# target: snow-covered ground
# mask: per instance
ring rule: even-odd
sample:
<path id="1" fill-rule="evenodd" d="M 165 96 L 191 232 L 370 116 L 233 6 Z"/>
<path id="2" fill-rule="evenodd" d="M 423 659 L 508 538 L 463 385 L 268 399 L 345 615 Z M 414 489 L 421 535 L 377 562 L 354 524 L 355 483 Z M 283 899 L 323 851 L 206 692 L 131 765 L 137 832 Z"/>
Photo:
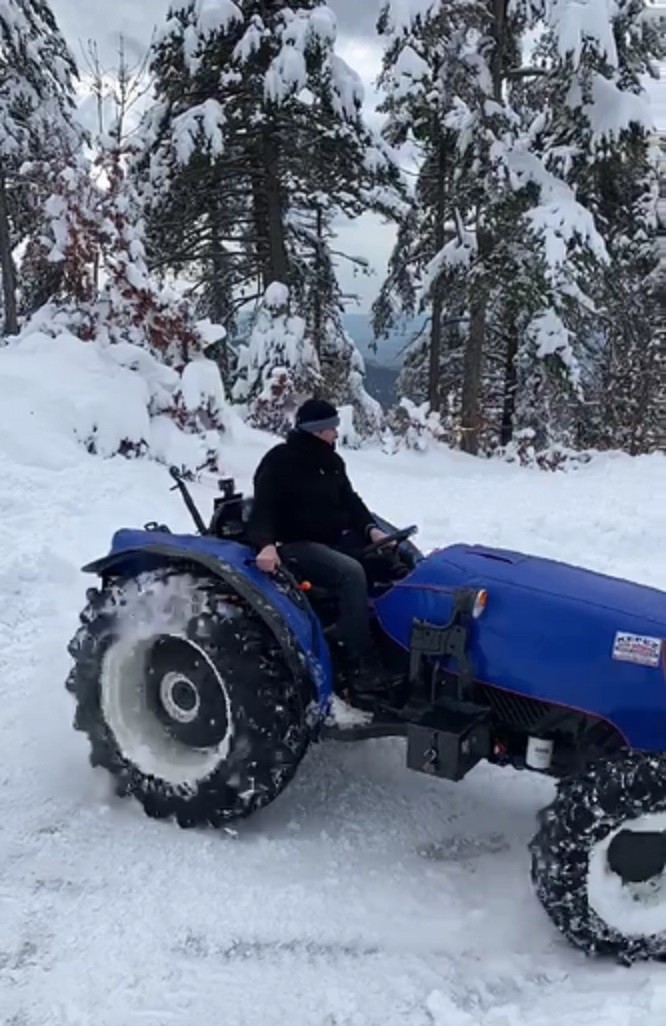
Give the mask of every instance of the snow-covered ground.
<path id="1" fill-rule="evenodd" d="M 530 890 L 527 849 L 536 811 L 553 793 L 548 780 L 479 767 L 459 786 L 431 780 L 405 770 L 403 743 L 391 741 L 319 746 L 309 754 L 295 782 L 275 805 L 231 832 L 187 832 L 146 819 L 137 805 L 111 798 L 106 774 L 88 767 L 86 741 L 71 729 L 72 702 L 63 685 L 70 663 L 64 647 L 76 627 L 86 585 L 77 567 L 106 549 L 112 529 L 156 518 L 185 529 L 189 520 L 162 466 L 90 456 L 74 439 L 74 427 L 90 394 L 103 417 L 106 403 L 122 404 L 122 396 L 80 364 L 73 401 L 37 379 L 35 353 L 0 348 L 0 885 L 0 1022 L 5 1026 L 547 1026 L 661 1026 L 666 1020 L 666 981 L 659 965 L 626 969 L 581 957 L 557 935 Z M 523 548 L 666 588 L 666 457 L 607 456 L 572 473 L 550 475 L 446 453 L 386 455 L 368 450 L 347 455 L 353 478 L 368 501 L 397 523 L 419 522 L 423 547 L 464 539 Z M 245 485 L 271 439 L 235 424 L 225 451 L 229 469 Z M 197 496 L 209 510 L 213 492 L 201 485 Z"/>

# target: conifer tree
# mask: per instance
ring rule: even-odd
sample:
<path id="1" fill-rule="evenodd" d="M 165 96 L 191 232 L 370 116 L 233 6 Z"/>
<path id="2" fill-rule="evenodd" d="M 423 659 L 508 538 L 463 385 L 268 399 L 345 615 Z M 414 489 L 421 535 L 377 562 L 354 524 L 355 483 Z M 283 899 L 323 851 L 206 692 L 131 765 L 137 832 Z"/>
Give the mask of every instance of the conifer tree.
<path id="1" fill-rule="evenodd" d="M 578 176 L 580 194 L 593 211 L 608 248 L 611 265 L 595 284 L 594 299 L 601 317 L 599 361 L 601 390 L 592 396 L 604 430 L 592 432 L 592 444 L 623 448 L 633 453 L 650 450 L 655 444 L 660 414 L 659 348 L 656 328 L 659 310 L 657 233 L 658 159 L 651 141 L 652 118 L 644 93 L 644 81 L 658 59 L 666 57 L 666 41 L 653 24 L 641 18 L 644 5 L 636 0 L 618 5 L 613 22 L 614 52 L 588 70 L 589 110 L 587 159 Z"/>
<path id="2" fill-rule="evenodd" d="M 660 49 L 657 33 L 642 20 L 643 0 L 622 0 L 603 18 L 564 4 L 560 11 L 541 11 L 549 26 L 535 55 L 545 74 L 538 78 L 530 95 L 542 114 L 538 129 L 538 147 L 545 167 L 574 191 L 580 214 L 569 219 L 579 238 L 598 234 L 593 256 L 570 239 L 562 259 L 551 261 L 549 283 L 551 317 L 559 321 L 559 332 L 568 334 L 562 352 L 577 350 L 580 391 L 586 403 L 577 407 L 557 399 L 558 416 L 569 414 L 570 440 L 595 444 L 620 444 L 630 449 L 640 445 L 640 406 L 649 419 L 654 378 L 649 369 L 654 360 L 654 305 L 648 284 L 654 264 L 654 202 L 655 174 L 649 158 L 649 114 L 643 81 Z M 539 375 L 539 362 L 527 351 L 524 363 Z M 550 239 L 556 246 L 563 233 L 554 224 Z"/>
<path id="3" fill-rule="evenodd" d="M 145 175 L 149 215 L 150 258 L 163 268 L 187 273 L 200 298 L 203 311 L 230 324 L 237 308 L 260 302 L 262 327 L 275 304 L 262 300 L 274 282 L 287 287 L 291 315 L 305 319 L 310 351 L 318 356 L 314 371 L 335 339 L 345 348 L 340 322 L 341 302 L 334 263 L 343 257 L 332 249 L 332 225 L 338 216 L 354 217 L 371 208 L 391 215 L 399 201 L 398 174 L 381 140 L 375 139 L 363 122 L 361 80 L 335 53 L 336 25 L 330 9 L 311 0 L 265 4 L 255 0 L 215 0 L 204 5 L 195 0 L 174 10 L 156 45 L 152 62 L 156 100 L 145 129 L 149 147 L 140 172 Z M 205 305 L 217 288 L 216 307 Z"/>
<path id="4" fill-rule="evenodd" d="M 0 263 L 5 333 L 15 333 L 18 329 L 17 277 L 13 251 L 18 243 L 26 241 L 44 193 L 44 184 L 34 170 L 45 166 L 45 161 L 63 161 L 79 145 L 80 135 L 73 122 L 74 86 L 78 71 L 46 0 L 5 0 L 0 9 Z M 33 173 L 29 173 L 30 162 L 35 162 Z"/>
<path id="5" fill-rule="evenodd" d="M 603 317 L 602 282 L 610 283 L 624 261 L 616 240 L 634 238 L 629 247 L 635 267 L 645 270 L 640 240 L 646 238 L 637 209 L 645 182 L 645 161 L 629 158 L 630 136 L 643 130 L 644 108 L 639 81 L 651 49 L 638 27 L 641 0 L 624 0 L 600 17 L 597 7 L 583 8 L 567 0 L 557 3 L 486 0 L 456 6 L 432 0 L 390 1 L 380 24 L 388 41 L 384 74 L 389 134 L 422 127 L 419 177 L 410 221 L 400 234 L 388 281 L 376 311 L 378 327 L 397 310 L 411 311 L 418 294 L 431 318 L 431 336 L 412 353 L 411 378 L 423 383 L 422 359 L 430 358 L 428 396 L 434 405 L 451 393 L 445 370 L 453 361 L 442 358 L 439 301 L 446 323 L 466 326 L 459 378 L 461 447 L 469 451 L 509 441 L 515 429 L 534 431 L 536 446 L 575 439 L 583 409 L 583 391 Z M 436 202 L 420 185 L 429 163 L 436 162 L 438 131 L 450 147 L 446 171 L 432 178 L 443 185 Z M 634 183 L 609 220 L 609 198 L 620 183 L 609 158 L 610 146 L 620 155 L 618 168 L 634 167 Z M 423 238 L 431 255 L 434 224 L 445 241 L 424 270 L 418 242 Z M 527 66 L 522 65 L 525 34 L 538 28 L 542 37 Z"/>

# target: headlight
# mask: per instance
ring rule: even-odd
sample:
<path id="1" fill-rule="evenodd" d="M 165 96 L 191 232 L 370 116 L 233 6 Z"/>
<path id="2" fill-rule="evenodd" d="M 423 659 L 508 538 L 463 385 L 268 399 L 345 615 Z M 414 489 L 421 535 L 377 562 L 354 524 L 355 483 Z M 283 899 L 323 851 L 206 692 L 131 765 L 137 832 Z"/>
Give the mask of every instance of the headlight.
<path id="1" fill-rule="evenodd" d="M 485 588 L 463 587 L 453 588 L 454 614 L 478 619 L 484 612 L 486 608 L 488 600 L 488 593 Z"/>
<path id="2" fill-rule="evenodd" d="M 479 619 L 486 609 L 488 600 L 488 593 L 486 589 L 481 589 L 476 594 L 472 610 L 472 615 L 474 619 Z"/>

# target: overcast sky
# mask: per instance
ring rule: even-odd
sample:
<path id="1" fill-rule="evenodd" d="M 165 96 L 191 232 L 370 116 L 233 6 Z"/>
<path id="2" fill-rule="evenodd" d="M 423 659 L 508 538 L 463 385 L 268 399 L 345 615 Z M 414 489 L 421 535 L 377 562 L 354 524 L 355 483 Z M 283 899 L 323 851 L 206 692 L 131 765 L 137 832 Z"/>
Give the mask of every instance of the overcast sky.
<path id="1" fill-rule="evenodd" d="M 140 50 L 147 45 L 153 26 L 164 19 L 172 4 L 171 0 L 111 0 L 107 4 L 97 0 L 51 0 L 51 5 L 62 29 L 71 40 L 94 38 L 107 48 L 107 53 L 113 55 L 115 38 L 121 33 Z M 381 5 L 381 0 L 329 0 L 329 4 L 337 15 L 340 30 L 343 34 L 357 37 L 373 35 L 376 21 Z"/>

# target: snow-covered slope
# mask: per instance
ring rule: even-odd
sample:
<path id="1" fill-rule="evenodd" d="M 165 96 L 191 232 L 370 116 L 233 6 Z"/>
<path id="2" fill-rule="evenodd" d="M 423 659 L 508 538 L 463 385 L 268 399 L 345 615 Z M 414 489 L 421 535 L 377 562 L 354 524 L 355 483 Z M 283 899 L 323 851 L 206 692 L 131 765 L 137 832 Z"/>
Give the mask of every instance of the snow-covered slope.
<path id="1" fill-rule="evenodd" d="M 62 686 L 70 664 L 64 646 L 75 629 L 86 585 L 77 567 L 106 548 L 112 529 L 156 518 L 187 529 L 187 513 L 171 492 L 165 468 L 149 462 L 91 457 L 76 440 L 65 392 L 49 394 L 33 372 L 35 355 L 0 348 L 0 710 L 0 1024 L 19 1026 L 413 1026 L 593 1026 L 661 1026 L 666 1018 L 666 987 L 660 967 L 639 966 L 630 971 L 583 959 L 555 933 L 530 890 L 527 847 L 536 811 L 553 793 L 549 781 L 480 766 L 459 786 L 408 773 L 400 742 L 369 742 L 351 747 L 319 746 L 307 758 L 295 782 L 277 804 L 231 832 L 191 832 L 147 820 L 135 805 L 112 798 L 106 776 L 88 766 L 86 743 L 70 728 L 71 700 Z M 570 474 L 549 475 L 447 453 L 390 456 L 368 451 L 348 455 L 353 479 L 372 504 L 398 523 L 419 521 L 423 546 L 463 539 L 522 547 L 665 587 L 666 458 L 608 456 Z M 273 440 L 237 425 L 225 451 L 229 469 L 246 485 L 259 456 Z M 79 362 L 78 386 L 105 403 L 104 385 Z M 202 486 L 198 497 L 209 510 L 213 492 Z M 72 371 L 63 355 L 62 378 Z"/>

